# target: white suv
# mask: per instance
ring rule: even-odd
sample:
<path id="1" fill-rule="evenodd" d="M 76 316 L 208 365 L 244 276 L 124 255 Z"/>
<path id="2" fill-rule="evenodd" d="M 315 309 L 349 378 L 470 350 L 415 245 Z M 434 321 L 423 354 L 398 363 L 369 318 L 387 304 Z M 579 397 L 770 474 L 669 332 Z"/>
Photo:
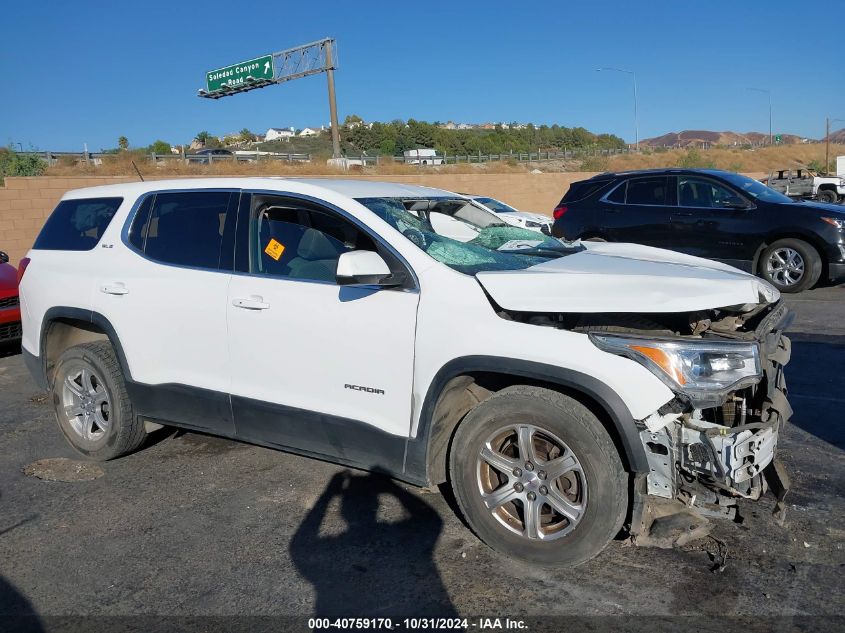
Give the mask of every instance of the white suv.
<path id="1" fill-rule="evenodd" d="M 544 565 L 576 564 L 595 556 L 627 523 L 630 534 L 645 541 L 654 517 L 678 511 L 731 517 L 738 497 L 757 499 L 770 486 L 782 501 L 788 483 L 774 458 L 779 429 L 790 415 L 782 372 L 789 355 L 785 309 L 771 285 L 728 266 L 664 250 L 627 244 L 565 243 L 495 221 L 463 196 L 430 188 L 364 181 L 227 178 L 132 183 L 68 191 L 45 225 L 27 258 L 20 290 L 23 319 L 23 352 L 33 376 L 51 395 L 60 429 L 74 448 L 91 459 L 112 459 L 140 447 L 147 431 L 165 423 L 383 472 L 424 487 L 449 482 L 470 526 L 489 545 L 512 556 Z M 443 237 L 433 227 L 444 220 L 469 226 L 477 235 L 467 242 Z"/>

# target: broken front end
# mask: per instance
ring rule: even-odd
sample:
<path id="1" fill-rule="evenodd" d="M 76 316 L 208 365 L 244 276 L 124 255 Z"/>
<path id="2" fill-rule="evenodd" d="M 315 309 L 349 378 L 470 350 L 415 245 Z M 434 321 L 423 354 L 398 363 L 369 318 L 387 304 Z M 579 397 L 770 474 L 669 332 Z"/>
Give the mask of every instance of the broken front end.
<path id="1" fill-rule="evenodd" d="M 636 477 L 631 532 L 636 543 L 670 546 L 701 537 L 709 531 L 707 517 L 737 518 L 738 499 L 757 500 L 770 489 L 778 499 L 774 514 L 782 522 L 784 511 L 783 500 L 790 483 L 776 456 L 779 435 L 792 413 L 787 397 L 784 369 L 790 358 L 791 343 L 783 333 L 792 318 L 783 302 L 728 307 L 691 313 L 653 314 L 507 315 L 511 318 L 587 333 L 595 345 L 607 352 L 628 357 L 647 367 L 675 393 L 674 398 L 645 419 L 637 421 L 639 434 L 649 465 L 649 473 Z"/>
<path id="2" fill-rule="evenodd" d="M 636 542 L 667 546 L 696 538 L 707 532 L 707 521 L 690 521 L 683 515 L 693 513 L 698 517 L 736 518 L 738 498 L 757 500 L 770 488 L 776 497 L 775 517 L 782 522 L 785 510 L 783 501 L 790 483 L 784 469 L 776 458 L 777 438 L 793 412 L 788 402 L 784 369 L 790 358 L 791 342 L 783 333 L 791 319 L 785 304 L 781 303 L 734 311 L 724 310 L 693 316 L 687 336 L 697 340 L 688 342 L 670 336 L 663 340 L 649 336 L 592 331 L 590 335 L 598 347 L 655 365 L 654 369 L 676 393 L 676 397 L 640 423 L 640 436 L 649 464 L 649 473 L 638 479 L 631 531 Z M 679 531 L 655 529 L 660 522 L 685 528 Z"/>

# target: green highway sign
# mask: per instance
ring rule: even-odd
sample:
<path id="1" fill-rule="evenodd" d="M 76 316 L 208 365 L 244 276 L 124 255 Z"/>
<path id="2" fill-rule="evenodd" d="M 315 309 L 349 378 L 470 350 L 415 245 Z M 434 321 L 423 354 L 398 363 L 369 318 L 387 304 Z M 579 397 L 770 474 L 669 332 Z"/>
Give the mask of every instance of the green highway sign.
<path id="1" fill-rule="evenodd" d="M 264 55 L 264 56 L 207 72 L 206 77 L 206 88 L 209 93 L 246 86 L 255 81 L 272 81 L 274 77 L 273 55 Z"/>

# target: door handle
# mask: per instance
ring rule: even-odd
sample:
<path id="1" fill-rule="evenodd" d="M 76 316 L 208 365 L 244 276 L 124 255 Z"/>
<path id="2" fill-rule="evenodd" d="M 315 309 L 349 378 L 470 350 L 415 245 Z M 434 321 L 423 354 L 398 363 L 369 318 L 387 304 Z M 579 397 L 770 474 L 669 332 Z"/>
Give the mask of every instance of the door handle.
<path id="1" fill-rule="evenodd" d="M 100 287 L 101 292 L 106 294 L 117 295 L 125 295 L 129 293 L 129 289 L 121 282 L 117 282 L 110 284 L 105 284 Z"/>
<path id="2" fill-rule="evenodd" d="M 251 296 L 247 297 L 239 297 L 232 300 L 232 305 L 239 308 L 250 310 L 264 310 L 269 308 L 270 304 L 263 301 L 263 298 L 259 296 Z"/>

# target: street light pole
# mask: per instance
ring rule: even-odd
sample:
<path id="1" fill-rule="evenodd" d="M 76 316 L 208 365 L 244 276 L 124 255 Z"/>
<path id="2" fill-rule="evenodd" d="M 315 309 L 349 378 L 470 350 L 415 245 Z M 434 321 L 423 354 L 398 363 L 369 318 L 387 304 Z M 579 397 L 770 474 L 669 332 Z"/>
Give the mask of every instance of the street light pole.
<path id="1" fill-rule="evenodd" d="M 774 145 L 773 144 L 772 119 L 772 110 L 771 91 L 767 89 L 753 88 L 749 88 L 749 90 L 764 93 L 768 95 L 769 117 L 769 134 L 770 146 Z"/>
<path id="2" fill-rule="evenodd" d="M 635 133 L 635 146 L 637 151 L 639 151 L 638 111 L 638 89 L 635 71 L 611 67 L 596 68 L 597 72 L 606 71 L 612 71 L 630 74 L 633 79 L 634 109 Z"/>

